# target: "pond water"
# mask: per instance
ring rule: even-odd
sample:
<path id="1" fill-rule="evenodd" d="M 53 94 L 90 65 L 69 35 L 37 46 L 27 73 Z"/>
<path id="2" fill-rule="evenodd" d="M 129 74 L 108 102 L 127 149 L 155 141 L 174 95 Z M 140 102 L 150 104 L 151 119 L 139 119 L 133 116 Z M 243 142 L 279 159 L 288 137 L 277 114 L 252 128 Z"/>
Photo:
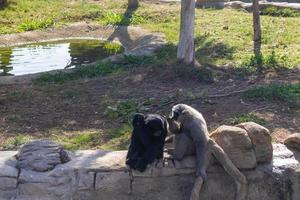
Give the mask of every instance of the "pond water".
<path id="1" fill-rule="evenodd" d="M 101 40 L 75 39 L 71 40 L 65 40 L 30 44 L 14 47 L 0 48 L 0 75 L 4 76 L 19 75 L 30 74 L 59 69 L 73 68 L 84 64 L 88 64 L 118 53 L 122 52 L 123 50 L 120 44 L 116 43 L 100 41 Z"/>

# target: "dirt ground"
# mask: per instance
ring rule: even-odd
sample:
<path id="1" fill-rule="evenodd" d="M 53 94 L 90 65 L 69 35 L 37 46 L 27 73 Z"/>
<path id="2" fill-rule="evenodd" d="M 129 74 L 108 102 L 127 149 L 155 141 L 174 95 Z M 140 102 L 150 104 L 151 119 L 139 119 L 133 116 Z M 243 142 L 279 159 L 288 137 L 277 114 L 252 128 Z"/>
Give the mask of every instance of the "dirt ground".
<path id="1" fill-rule="evenodd" d="M 203 83 L 188 77 L 180 77 L 172 71 L 170 67 L 165 68 L 137 68 L 120 74 L 116 74 L 108 77 L 102 77 L 72 81 L 62 84 L 35 85 L 29 82 L 21 84 L 0 85 L 0 126 L 1 140 L 19 134 L 27 134 L 41 137 L 46 136 L 57 129 L 68 131 L 82 131 L 90 129 L 108 130 L 112 128 L 120 127 L 120 121 L 108 118 L 105 114 L 106 107 L 121 101 L 134 101 L 140 103 L 151 99 L 152 103 L 148 107 L 148 112 L 168 115 L 173 105 L 177 103 L 187 103 L 201 111 L 208 123 L 210 131 L 222 124 L 227 123 L 226 119 L 242 113 L 251 113 L 266 120 L 265 126 L 271 130 L 274 142 L 282 142 L 283 138 L 292 133 L 300 132 L 300 110 L 290 110 L 286 103 L 266 102 L 257 102 L 247 101 L 241 93 L 218 98 L 192 99 L 199 94 L 214 95 L 224 94 L 245 89 L 251 86 L 268 82 L 299 82 L 298 72 L 279 75 L 270 72 L 255 80 L 251 79 L 246 80 L 230 79 L 209 84 Z"/>

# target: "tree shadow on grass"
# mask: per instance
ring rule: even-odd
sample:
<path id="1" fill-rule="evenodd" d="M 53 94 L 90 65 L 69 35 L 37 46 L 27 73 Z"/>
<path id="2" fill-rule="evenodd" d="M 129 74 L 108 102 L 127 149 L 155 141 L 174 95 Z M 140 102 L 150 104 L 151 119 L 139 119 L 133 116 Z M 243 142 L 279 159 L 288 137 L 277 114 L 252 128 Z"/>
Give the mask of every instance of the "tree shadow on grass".
<path id="1" fill-rule="evenodd" d="M 121 21 L 117 23 L 118 27 L 115 30 L 110 36 L 110 37 L 107 39 L 111 41 L 115 39 L 116 38 L 123 38 L 124 41 L 120 41 L 123 45 L 123 42 L 130 43 L 132 43 L 132 40 L 128 31 L 128 27 L 131 23 L 131 20 L 134 14 L 137 9 L 138 8 L 127 8 L 122 17 Z M 122 35 L 122 37 L 119 36 Z"/>
<path id="2" fill-rule="evenodd" d="M 208 64 L 213 65 L 220 59 L 224 59 L 231 60 L 233 59 L 233 55 L 236 49 L 236 48 L 215 40 L 206 36 L 200 36 L 195 38 L 195 48 L 196 46 L 195 52 L 195 56 L 197 60 L 200 64 Z"/>

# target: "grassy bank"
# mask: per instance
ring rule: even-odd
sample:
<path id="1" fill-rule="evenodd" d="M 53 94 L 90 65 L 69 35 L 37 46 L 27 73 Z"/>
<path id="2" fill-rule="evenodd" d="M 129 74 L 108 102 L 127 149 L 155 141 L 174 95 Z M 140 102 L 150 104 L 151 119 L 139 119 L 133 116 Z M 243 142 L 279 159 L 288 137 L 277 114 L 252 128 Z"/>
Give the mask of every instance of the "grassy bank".
<path id="1" fill-rule="evenodd" d="M 177 45 L 179 26 L 179 4 L 161 4 L 141 3 L 141 6 L 135 11 L 126 10 L 126 1 L 121 2 L 116 0 L 90 1 L 86 0 L 70 1 L 54 0 L 50 1 L 40 0 L 10 0 L 8 7 L 0 11 L 0 33 L 4 34 L 45 28 L 82 20 L 91 21 L 105 25 L 140 25 L 151 30 L 165 33 L 168 41 L 173 45 Z M 207 9 L 196 9 L 196 56 L 199 62 L 220 65 L 239 67 L 249 67 L 249 62 L 251 65 L 252 45 L 252 15 L 246 12 L 228 9 L 219 10 Z M 296 27 L 300 27 L 300 17 L 283 17 L 274 16 L 262 16 L 263 43 L 262 50 L 266 58 L 270 57 L 275 59 L 271 63 L 267 63 L 266 67 L 274 68 L 274 65 L 278 66 L 291 68 L 300 66 L 300 32 Z"/>

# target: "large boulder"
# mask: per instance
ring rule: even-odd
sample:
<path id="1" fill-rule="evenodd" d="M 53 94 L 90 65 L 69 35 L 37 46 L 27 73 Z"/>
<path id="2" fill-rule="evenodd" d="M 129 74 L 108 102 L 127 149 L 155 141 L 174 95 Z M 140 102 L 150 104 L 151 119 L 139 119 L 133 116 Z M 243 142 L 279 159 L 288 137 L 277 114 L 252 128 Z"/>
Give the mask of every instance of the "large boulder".
<path id="1" fill-rule="evenodd" d="M 273 154 L 273 150 L 270 133 L 268 129 L 256 123 L 252 122 L 247 122 L 236 125 L 236 126 L 246 130 L 247 133 L 251 140 L 256 157 L 257 162 L 260 163 L 270 163 L 272 159 Z"/>
<path id="2" fill-rule="evenodd" d="M 293 134 L 289 136 L 284 140 L 284 144 L 289 148 L 293 150 L 295 150 L 300 151 L 300 133 L 297 133 Z"/>
<path id="3" fill-rule="evenodd" d="M 39 141 L 34 141 L 26 144 L 22 147 L 18 153 L 17 158 L 17 168 L 22 169 L 30 170 L 39 172 L 43 172 L 51 170 L 57 165 L 60 164 L 70 161 L 70 158 L 68 154 L 63 148 L 62 146 L 55 143 L 51 141 L 45 140 L 37 140 Z"/>
<path id="4" fill-rule="evenodd" d="M 250 138 L 247 133 L 244 129 L 238 127 L 222 125 L 213 132 L 211 133 L 210 137 L 216 141 L 218 145 L 220 145 L 227 154 L 233 163 L 240 169 L 252 169 L 256 167 L 257 163 L 255 153 L 252 147 L 252 143 Z"/>

